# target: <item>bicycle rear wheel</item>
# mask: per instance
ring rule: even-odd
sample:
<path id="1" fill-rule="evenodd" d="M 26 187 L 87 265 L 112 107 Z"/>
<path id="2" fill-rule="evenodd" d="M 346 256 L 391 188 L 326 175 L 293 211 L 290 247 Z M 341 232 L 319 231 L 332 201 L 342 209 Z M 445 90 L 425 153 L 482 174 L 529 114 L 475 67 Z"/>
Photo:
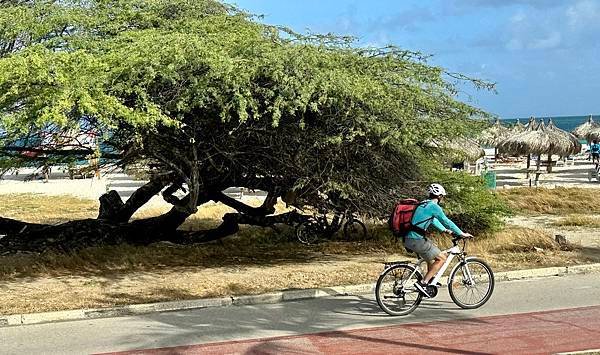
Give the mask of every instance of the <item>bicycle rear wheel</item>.
<path id="1" fill-rule="evenodd" d="M 392 316 L 400 316 L 409 314 L 417 308 L 422 299 L 422 294 L 413 286 L 416 282 L 422 279 L 420 272 L 415 270 L 413 266 L 404 264 L 397 264 L 387 269 L 380 276 L 377 282 L 375 292 L 377 302 L 383 311 Z"/>
<path id="2" fill-rule="evenodd" d="M 365 240 L 367 237 L 367 229 L 365 225 L 360 221 L 356 219 L 349 219 L 344 225 L 344 236 L 346 240 Z"/>
<path id="3" fill-rule="evenodd" d="M 490 298 L 493 292 L 495 283 L 493 272 L 486 262 L 480 259 L 474 258 L 469 258 L 454 268 L 450 276 L 449 289 L 449 294 L 455 304 L 464 309 L 474 309 L 483 306 Z"/>

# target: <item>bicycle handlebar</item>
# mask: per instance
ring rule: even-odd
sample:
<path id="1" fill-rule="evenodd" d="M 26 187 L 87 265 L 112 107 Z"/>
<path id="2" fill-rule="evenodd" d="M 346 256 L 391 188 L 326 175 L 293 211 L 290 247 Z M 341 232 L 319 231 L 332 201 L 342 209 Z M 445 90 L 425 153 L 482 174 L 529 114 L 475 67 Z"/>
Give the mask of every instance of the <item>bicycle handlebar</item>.
<path id="1" fill-rule="evenodd" d="M 461 235 L 457 235 L 453 233 L 450 234 L 454 237 L 452 239 L 453 245 L 457 245 L 458 242 L 462 240 L 467 240 L 472 239 L 475 237 L 473 236 L 469 236 L 465 237 Z"/>

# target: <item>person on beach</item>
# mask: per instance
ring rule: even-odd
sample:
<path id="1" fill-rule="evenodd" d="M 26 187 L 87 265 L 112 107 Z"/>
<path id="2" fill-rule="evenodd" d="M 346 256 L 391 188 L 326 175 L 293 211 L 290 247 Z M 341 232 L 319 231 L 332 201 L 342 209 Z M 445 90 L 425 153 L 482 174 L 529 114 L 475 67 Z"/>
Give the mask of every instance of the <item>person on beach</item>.
<path id="1" fill-rule="evenodd" d="M 433 183 L 426 188 L 429 198 L 421 203 L 415 210 L 411 220 L 411 223 L 414 229 L 408 232 L 404 240 L 404 246 L 416 253 L 427 262 L 428 270 L 422 281 L 416 283 L 415 286 L 419 292 L 423 294 L 427 298 L 431 297 L 427 290 L 427 286 L 434 276 L 440 269 L 446 260 L 447 256 L 434 244 L 426 238 L 427 231 L 430 226 L 443 233 L 451 233 L 458 236 L 467 237 L 472 237 L 472 235 L 464 232 L 453 222 L 447 217 L 440 206 L 447 193 L 442 185 Z"/>
<path id="2" fill-rule="evenodd" d="M 590 147 L 591 154 L 593 163 L 600 163 L 600 145 L 597 140 L 593 140 L 592 144 Z"/>

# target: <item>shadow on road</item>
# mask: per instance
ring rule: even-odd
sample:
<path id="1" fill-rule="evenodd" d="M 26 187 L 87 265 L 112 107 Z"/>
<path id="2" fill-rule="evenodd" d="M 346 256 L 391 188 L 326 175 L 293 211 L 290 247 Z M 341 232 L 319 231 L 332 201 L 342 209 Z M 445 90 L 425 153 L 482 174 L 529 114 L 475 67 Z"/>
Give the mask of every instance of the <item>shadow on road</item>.
<path id="1" fill-rule="evenodd" d="M 236 330 L 229 340 L 260 336 L 265 338 L 284 333 L 287 335 L 310 334 L 312 336 L 345 337 L 372 343 L 384 343 L 389 345 L 413 346 L 422 351 L 437 351 L 442 350 L 434 346 L 404 342 L 396 344 L 384 338 L 358 336 L 346 330 L 334 331 L 332 329 L 354 329 L 454 319 L 466 319 L 473 316 L 469 312 L 460 309 L 452 303 L 444 300 L 424 302 L 413 314 L 404 317 L 391 317 L 382 312 L 374 299 L 369 296 L 331 297 L 331 298 L 286 302 L 271 305 L 244 306 L 239 308 L 235 306 L 225 308 L 208 308 L 200 312 L 169 312 L 169 313 L 149 314 L 146 317 L 164 326 L 155 329 L 147 345 L 151 349 L 172 344 L 186 344 L 192 338 L 223 340 L 223 334 L 228 334 L 232 328 Z M 247 354 L 286 352 L 286 342 L 270 342 L 258 344 Z M 480 319 L 469 319 L 468 321 L 481 323 L 486 321 Z M 443 349 L 448 352 L 453 352 L 452 349 Z M 232 307 L 236 307 L 235 312 L 231 312 Z M 177 326 L 177 332 L 171 330 Z"/>

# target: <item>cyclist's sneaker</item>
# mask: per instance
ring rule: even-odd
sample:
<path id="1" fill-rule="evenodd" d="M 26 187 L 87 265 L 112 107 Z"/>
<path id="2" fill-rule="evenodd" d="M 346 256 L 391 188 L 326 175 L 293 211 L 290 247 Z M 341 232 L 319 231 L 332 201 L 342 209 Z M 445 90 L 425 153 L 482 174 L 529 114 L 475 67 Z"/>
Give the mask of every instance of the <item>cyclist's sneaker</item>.
<path id="1" fill-rule="evenodd" d="M 424 297 L 429 298 L 431 297 L 429 293 L 427 291 L 427 285 L 419 281 L 414 284 L 415 287 Z"/>

